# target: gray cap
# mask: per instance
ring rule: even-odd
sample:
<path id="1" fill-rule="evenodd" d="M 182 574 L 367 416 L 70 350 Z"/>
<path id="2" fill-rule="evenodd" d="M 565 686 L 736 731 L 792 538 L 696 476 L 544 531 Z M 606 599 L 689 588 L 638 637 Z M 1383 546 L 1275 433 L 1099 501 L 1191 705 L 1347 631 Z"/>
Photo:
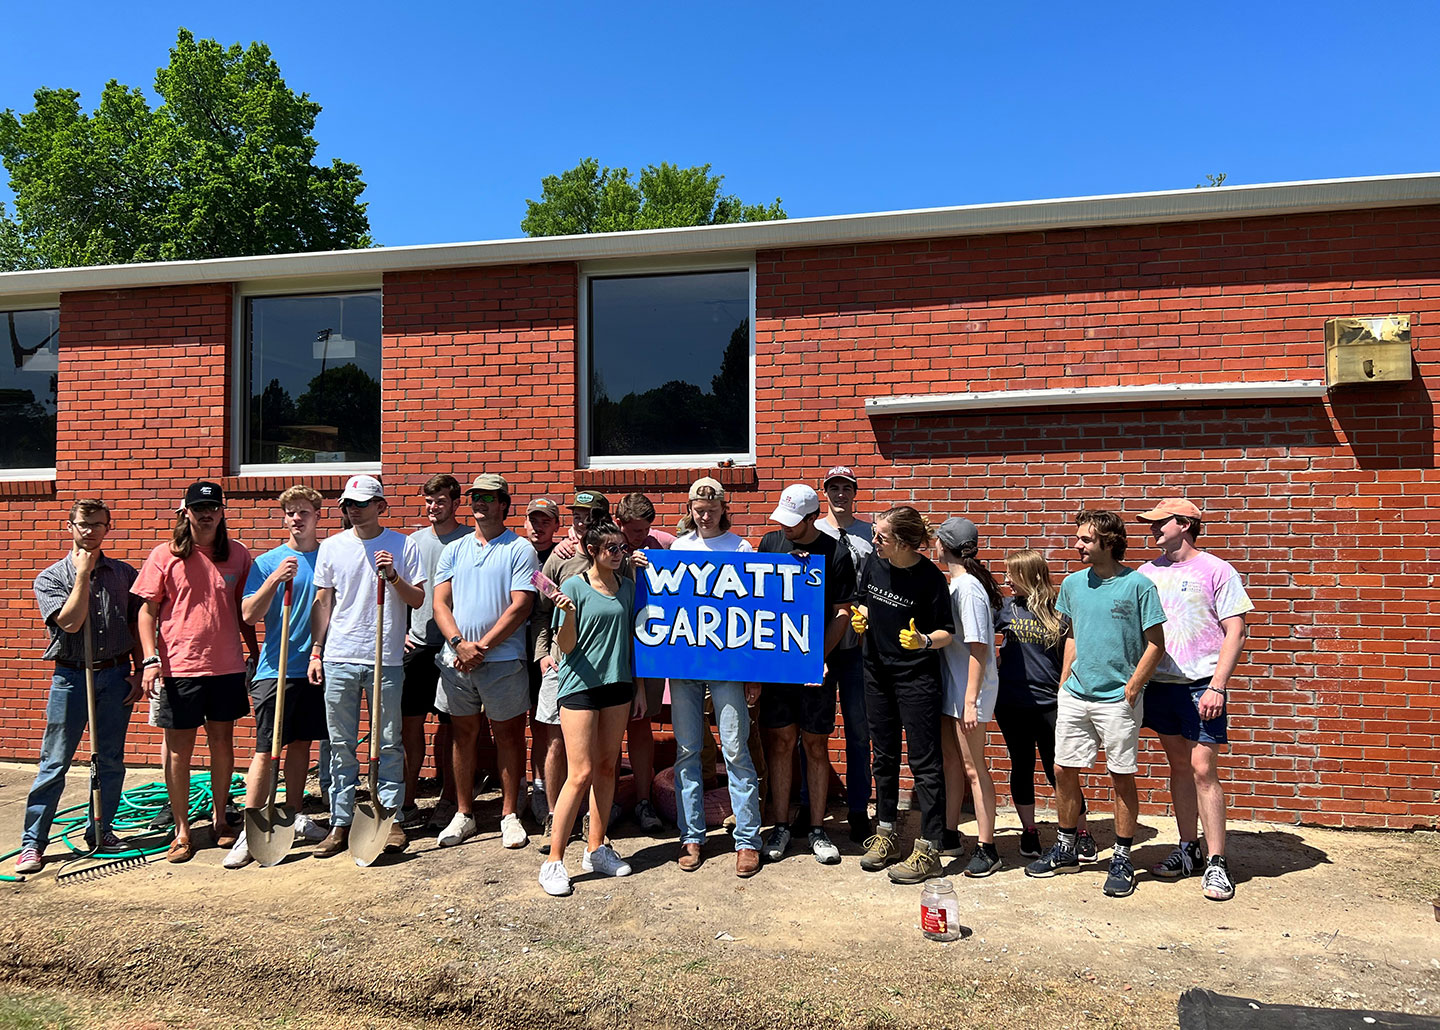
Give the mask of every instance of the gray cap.
<path id="1" fill-rule="evenodd" d="M 976 525 L 970 520 L 960 517 L 952 517 L 945 520 L 937 531 L 937 536 L 945 548 L 954 554 L 964 554 L 968 545 L 971 554 L 978 549 L 978 531 Z"/>

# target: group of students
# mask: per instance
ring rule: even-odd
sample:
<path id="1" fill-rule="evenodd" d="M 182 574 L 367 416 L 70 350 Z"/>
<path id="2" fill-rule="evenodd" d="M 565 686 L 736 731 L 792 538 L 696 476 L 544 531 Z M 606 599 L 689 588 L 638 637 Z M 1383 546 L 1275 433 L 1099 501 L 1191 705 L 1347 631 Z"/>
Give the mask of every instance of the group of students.
<path id="1" fill-rule="evenodd" d="M 407 536 L 381 525 L 389 504 L 375 477 L 352 476 L 338 500 L 343 530 L 319 539 L 325 501 L 310 487 L 293 486 L 277 498 L 286 541 L 254 559 L 226 530 L 222 487 L 202 480 L 187 490 L 169 540 L 157 545 L 139 570 L 103 552 L 112 514 L 101 500 L 77 500 L 69 513 L 70 552 L 35 579 L 54 670 L 39 772 L 28 801 L 17 872 L 39 870 L 64 780 L 85 725 L 84 634 L 90 634 L 98 705 L 95 750 L 103 805 L 89 839 L 120 848 L 111 828 L 124 776 L 124 742 L 131 704 L 149 696 L 151 723 L 163 729 L 165 775 L 176 827 L 167 860 L 185 862 L 196 850 L 187 813 L 191 754 L 203 725 L 211 757 L 214 838 L 231 869 L 251 861 L 245 837 L 226 821 L 235 721 L 254 709 L 258 741 L 246 781 L 246 805 L 260 807 L 278 773 L 297 812 L 316 740 L 329 828 L 300 815 L 294 832 L 324 858 L 346 850 L 359 776 L 359 703 L 380 667 L 379 802 L 396 814 L 387 845 L 402 849 L 422 817 L 414 801 L 431 714 L 444 792 L 429 817 L 444 848 L 476 835 L 477 744 L 489 730 L 499 771 L 503 846 L 524 848 L 525 728 L 531 728 L 531 812 L 544 829 L 538 884 L 552 896 L 572 892 L 564 854 L 579 823 L 583 871 L 623 877 L 632 871 L 610 841 L 622 741 L 627 742 L 640 828 L 656 832 L 653 720 L 668 693 L 676 745 L 674 776 L 680 870 L 699 869 L 707 833 L 702 755 L 715 722 L 732 810 L 736 876 L 750 877 L 803 834 L 822 865 L 841 861 L 824 823 L 831 772 L 827 744 L 843 714 L 849 837 L 865 847 L 859 865 L 899 883 L 921 883 L 965 850 L 958 829 L 966 789 L 974 800 L 978 839 L 964 874 L 984 877 L 998 870 L 995 790 L 983 752 L 992 717 L 1005 737 L 1027 875 L 1048 876 L 1098 855 L 1085 823 L 1079 776 L 1103 747 L 1118 803 L 1106 895 L 1132 893 L 1139 728 L 1152 725 L 1165 747 L 1180 843 L 1154 873 L 1171 878 L 1203 873 L 1206 897 L 1230 898 L 1218 758 L 1225 741 L 1225 691 L 1241 650 L 1250 603 L 1233 568 L 1196 547 L 1202 516 L 1188 501 L 1168 500 L 1141 515 L 1161 554 L 1137 571 L 1124 566 L 1125 520 L 1111 511 L 1080 512 L 1075 547 L 1083 567 L 1055 589 L 1045 557 L 1032 549 L 1006 556 L 1006 598 L 979 559 L 976 524 L 950 517 L 935 531 L 912 506 L 894 507 L 868 522 L 856 516 L 857 476 L 837 466 L 814 488 L 797 482 L 780 493 L 758 551 L 819 558 L 825 565 L 824 681 L 812 685 L 639 679 L 634 675 L 635 583 L 655 550 L 752 551 L 732 528 L 725 486 L 708 476 L 692 484 L 676 536 L 657 530 L 651 500 L 632 492 L 615 508 L 596 490 L 577 490 L 563 535 L 559 504 L 544 497 L 527 503 L 524 538 L 507 528 L 511 495 L 504 477 L 482 473 L 467 490 L 471 526 L 459 522 L 460 482 L 443 474 L 423 486 L 428 526 Z M 922 829 L 902 862 L 897 830 L 903 732 Z M 1057 793 L 1058 836 L 1042 854 L 1033 801 L 1036 756 Z M 286 674 L 282 769 L 270 768 L 281 637 L 288 636 L 292 662 Z M 799 750 L 799 816 L 791 818 Z M 293 590 L 287 627 L 281 596 Z M 266 623 L 263 649 L 253 627 Z"/>

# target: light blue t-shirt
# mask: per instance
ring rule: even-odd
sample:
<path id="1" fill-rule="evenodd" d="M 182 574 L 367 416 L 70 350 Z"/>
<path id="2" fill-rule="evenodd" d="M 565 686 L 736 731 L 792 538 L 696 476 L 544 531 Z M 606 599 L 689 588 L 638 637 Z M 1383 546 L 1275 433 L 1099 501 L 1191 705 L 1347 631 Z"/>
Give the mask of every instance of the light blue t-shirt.
<path id="1" fill-rule="evenodd" d="M 299 560 L 294 582 L 290 620 L 290 642 L 286 674 L 287 680 L 304 678 L 312 640 L 310 617 L 315 594 L 314 572 L 319 551 L 298 552 L 286 544 L 277 547 L 255 558 L 248 575 L 242 597 L 248 598 L 259 592 L 265 581 L 285 559 L 293 557 Z M 280 636 L 284 590 L 283 583 L 276 591 L 264 619 L 266 636 L 254 679 L 278 679 Z"/>
<path id="2" fill-rule="evenodd" d="M 1057 610 L 1071 620 L 1076 652 L 1069 677 L 1062 685 L 1069 693 L 1086 700 L 1106 702 L 1124 699 L 1124 687 L 1145 651 L 1144 631 L 1166 621 L 1156 584 L 1130 567 L 1120 566 L 1115 576 L 1103 580 L 1088 568 L 1065 577 L 1056 604 Z"/>
<path id="3" fill-rule="evenodd" d="M 441 555 L 435 578 L 435 584 L 452 583 L 452 609 L 460 633 L 466 640 L 477 641 L 496 624 L 510 604 L 512 590 L 537 591 L 530 578 L 539 568 L 535 548 L 508 529 L 486 545 L 479 533 L 472 533 L 447 545 Z M 486 655 L 487 662 L 525 659 L 526 621 L 503 641 L 490 648 Z"/>

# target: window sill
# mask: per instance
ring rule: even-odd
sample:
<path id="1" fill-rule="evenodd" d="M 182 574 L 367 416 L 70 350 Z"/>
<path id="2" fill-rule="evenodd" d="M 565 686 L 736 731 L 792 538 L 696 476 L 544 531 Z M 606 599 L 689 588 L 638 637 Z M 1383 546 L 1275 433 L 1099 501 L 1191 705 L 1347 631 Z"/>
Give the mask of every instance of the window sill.
<path id="1" fill-rule="evenodd" d="M 57 493 L 57 474 L 55 469 L 17 469 L 0 471 L 0 499 L 53 498 Z"/>
<path id="2" fill-rule="evenodd" d="M 657 468 L 594 467 L 574 470 L 574 482 L 577 487 L 587 487 L 602 490 L 687 490 L 696 479 L 707 477 L 715 478 L 728 490 L 750 490 L 756 487 L 758 481 L 757 468 L 753 465 L 733 465 L 729 466 L 667 467 Z"/>

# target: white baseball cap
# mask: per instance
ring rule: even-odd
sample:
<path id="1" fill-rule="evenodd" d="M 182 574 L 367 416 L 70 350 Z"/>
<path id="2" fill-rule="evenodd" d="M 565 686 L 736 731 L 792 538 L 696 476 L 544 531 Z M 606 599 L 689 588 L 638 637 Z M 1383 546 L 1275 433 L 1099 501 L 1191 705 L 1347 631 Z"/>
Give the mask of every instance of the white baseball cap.
<path id="1" fill-rule="evenodd" d="M 383 488 L 379 480 L 372 476 L 366 475 L 356 475 L 349 478 L 339 501 L 366 501 L 384 498 Z"/>
<path id="2" fill-rule="evenodd" d="M 771 520 L 788 527 L 796 527 L 806 516 L 818 512 L 820 506 L 818 494 L 812 487 L 804 484 L 792 484 L 783 490 L 776 509 L 771 516 Z"/>

